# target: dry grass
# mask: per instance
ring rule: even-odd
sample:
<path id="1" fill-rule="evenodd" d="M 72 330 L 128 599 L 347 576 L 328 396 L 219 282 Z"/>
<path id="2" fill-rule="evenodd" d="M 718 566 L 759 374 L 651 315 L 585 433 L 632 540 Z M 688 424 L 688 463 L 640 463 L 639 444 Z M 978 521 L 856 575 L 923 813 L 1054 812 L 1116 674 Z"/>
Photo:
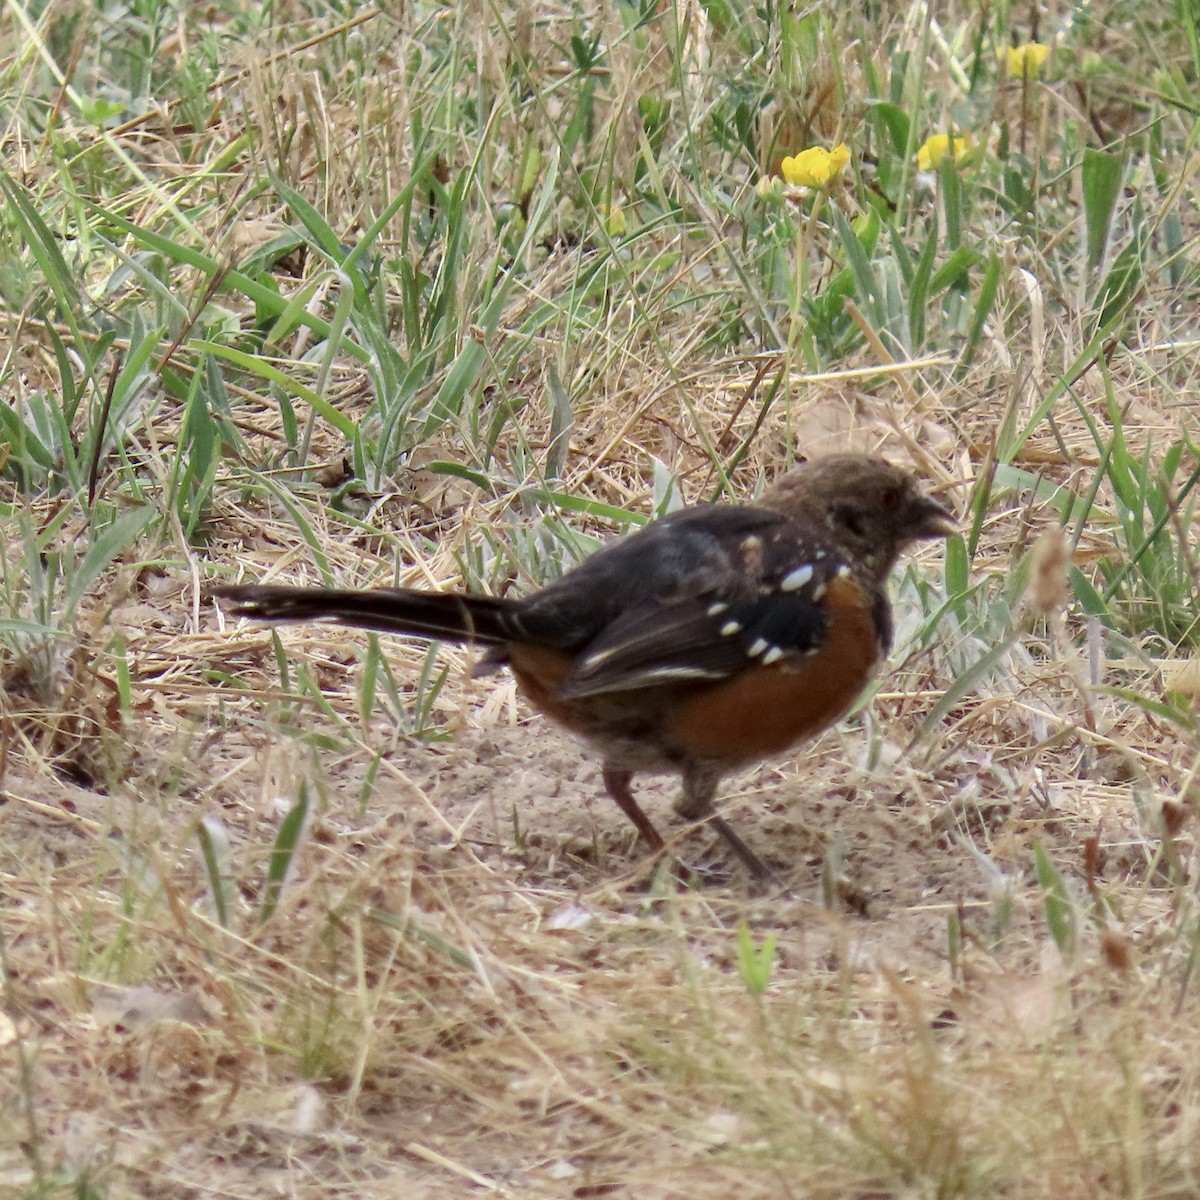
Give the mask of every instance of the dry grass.
<path id="1" fill-rule="evenodd" d="M 8 13 L 9 174 L 53 227 L 90 318 L 109 313 L 124 362 L 153 325 L 154 366 L 99 460 L 97 502 L 87 503 L 87 450 L 108 378 L 78 372 L 82 403 L 44 476 L 7 425 L 0 516 L 0 851 L 3 979 L 0 1192 L 31 1197 L 839 1197 L 1192 1197 L 1200 1193 L 1194 726 L 1163 701 L 1161 667 L 1188 647 L 1112 616 L 1107 654 L 1076 579 L 1064 610 L 1044 577 L 1040 610 L 1022 598 L 1038 533 L 1062 518 L 1061 497 L 1097 495 L 1085 522 L 1066 521 L 1076 564 L 1100 593 L 1120 542 L 1114 445 L 1157 462 L 1195 425 L 1188 57 L 1145 12 L 1043 11 L 1064 58 L 1051 82 L 969 93 L 988 147 L 962 239 L 981 256 L 959 292 L 929 303 L 929 337 L 908 357 L 871 322 L 809 345 L 798 306 L 766 254 L 750 153 L 713 133 L 740 85 L 752 92 L 759 167 L 804 134 L 866 139 L 869 69 L 905 79 L 902 51 L 927 64 L 914 101 L 924 134 L 963 118 L 959 76 L 980 26 L 973 7 L 914 8 L 863 51 L 864 14 L 829 12 L 742 65 L 736 28 L 689 6 L 684 25 L 615 9 L 597 17 L 517 6 L 362 13 L 346 26 L 292 4 L 265 26 L 232 11 L 158 30 L 173 114 L 98 133 L 44 76 L 47 61 L 75 62 L 77 89 L 93 100 L 135 71 L 94 27 L 43 21 L 26 55 Z M 926 550 L 894 581 L 901 643 L 870 707 L 791 762 L 769 764 L 727 788 L 727 809 L 781 878 L 765 896 L 732 871 L 689 891 L 646 860 L 579 749 L 525 709 L 508 680 L 471 681 L 465 653 L 374 641 L 341 629 L 230 629 L 202 591 L 216 577 L 529 589 L 612 532 L 609 508 L 647 516 L 671 476 L 688 500 L 752 492 L 791 456 L 852 446 L 910 462 L 977 516 L 968 594 L 950 595 L 940 549 Z M 229 266 L 302 220 L 259 163 L 307 200 L 349 246 L 410 183 L 419 195 L 371 244 L 392 340 L 411 363 L 428 349 L 403 452 L 374 458 L 348 487 L 345 462 L 379 435 L 379 362 L 361 354 L 369 306 L 355 296 L 351 340 L 292 325 L 248 365 L 204 364 L 255 322 L 255 301 L 171 249 L 186 244 Z M 69 390 L 63 367 L 102 343 L 103 321 L 73 331 L 12 209 L 0 219 L 6 352 L 0 398 L 20 415 Z M 1147 257 L 1137 304 L 1086 364 L 1097 283 L 1057 250 L 1082 241 L 1077 155 L 1104 142 L 1130 159 L 1112 245 L 1142 220 L 1166 230 Z M 307 258 L 266 271 L 312 317 L 331 323 L 351 285 L 321 258 L 309 223 Z M 1029 145 L 1032 209 L 1005 215 L 992 145 L 999 129 Z M 190 387 L 210 369 L 225 373 L 206 397 L 218 433 L 210 477 L 179 480 L 198 454 Z M 478 375 L 445 421 L 428 419 L 471 338 L 484 348 Z M 155 513 L 86 576 L 96 528 L 144 506 Z M 804 228 L 817 291 L 846 259 L 831 225 Z M 445 305 L 438 333 L 403 320 L 407 268 Z M 600 236 L 593 206 L 613 202 L 644 224 L 625 254 Z M 451 184 L 470 161 L 479 167 L 458 200 L 464 248 L 446 285 Z M 561 154 L 545 227 L 522 243 L 517 213 L 530 220 L 556 148 Z M 316 419 L 307 458 L 297 452 L 311 411 L 298 383 L 329 403 L 355 432 Z M 557 474 L 549 461 L 560 387 L 571 400 L 569 449 Z M 88 212 L 91 198 L 169 241 L 156 249 Z M 968 355 L 984 262 L 994 251 L 1000 282 Z M 905 234 L 915 261 L 934 193 L 914 189 Z M 685 858 L 706 861 L 711 839 L 661 817 Z M 1161 63 L 1162 77 L 1126 96 L 1117 63 Z M 593 135 L 563 147 L 590 79 Z M 845 187 L 850 216 L 860 189 L 889 179 L 883 159 Z M 1065 376 L 1071 386 L 1024 440 L 1015 437 Z M 510 276 L 518 280 L 497 312 L 474 303 Z M 1189 526 L 1181 503 L 1167 534 L 1187 559 Z M 38 142 L 38 120 L 57 95 L 63 122 Z M 280 838 L 301 797 L 308 808 L 294 847 Z M 574 61 L 595 34 L 608 51 L 587 71 Z M 421 122 L 435 133 L 429 158 L 406 137 Z M 272 864 L 287 874 L 268 920 Z M 649 120 L 646 97 L 667 105 L 665 129 Z M 986 38 L 1030 35 L 1018 18 Z M 670 789 L 646 784 L 660 814 Z"/>

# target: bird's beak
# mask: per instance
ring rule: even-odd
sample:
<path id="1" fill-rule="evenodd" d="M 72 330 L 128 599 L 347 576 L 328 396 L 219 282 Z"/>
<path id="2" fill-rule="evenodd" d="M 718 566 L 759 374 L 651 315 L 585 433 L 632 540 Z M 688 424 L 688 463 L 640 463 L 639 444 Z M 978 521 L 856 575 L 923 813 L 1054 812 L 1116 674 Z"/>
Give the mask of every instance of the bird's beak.
<path id="1" fill-rule="evenodd" d="M 911 536 L 916 539 L 945 538 L 959 531 L 958 522 L 954 514 L 946 507 L 938 501 L 929 496 L 922 496 L 913 504 L 911 531 Z"/>

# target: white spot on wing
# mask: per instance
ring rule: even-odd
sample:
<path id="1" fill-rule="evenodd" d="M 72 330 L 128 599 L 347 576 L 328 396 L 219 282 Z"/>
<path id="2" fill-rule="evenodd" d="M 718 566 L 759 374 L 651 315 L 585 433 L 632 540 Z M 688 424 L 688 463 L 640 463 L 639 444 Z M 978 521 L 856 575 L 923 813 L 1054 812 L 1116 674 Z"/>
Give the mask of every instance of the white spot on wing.
<path id="1" fill-rule="evenodd" d="M 778 646 L 771 646 L 762 659 L 763 665 L 769 665 L 777 661 L 783 657 L 784 651 Z"/>
<path id="2" fill-rule="evenodd" d="M 728 609 L 729 605 L 725 602 L 718 601 L 710 605 L 706 611 L 706 615 L 710 617 L 715 617 L 720 615 Z"/>
<path id="3" fill-rule="evenodd" d="M 810 583 L 813 577 L 814 570 L 812 564 L 806 563 L 789 572 L 781 581 L 779 587 L 782 592 L 791 592 L 800 590 Z"/>
<path id="4" fill-rule="evenodd" d="M 749 657 L 756 657 L 762 654 L 768 649 L 770 644 L 766 639 L 759 636 L 746 652 Z"/>
<path id="5" fill-rule="evenodd" d="M 742 627 L 738 621 L 730 620 L 723 624 L 719 631 L 722 636 L 731 636 L 739 632 Z"/>

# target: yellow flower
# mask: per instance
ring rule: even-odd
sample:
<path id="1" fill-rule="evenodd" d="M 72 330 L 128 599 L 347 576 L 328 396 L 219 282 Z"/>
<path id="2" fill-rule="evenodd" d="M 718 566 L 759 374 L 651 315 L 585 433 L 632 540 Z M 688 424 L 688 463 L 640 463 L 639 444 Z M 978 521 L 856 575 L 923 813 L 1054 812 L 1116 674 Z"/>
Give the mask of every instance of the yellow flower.
<path id="1" fill-rule="evenodd" d="M 614 239 L 623 237 L 627 231 L 627 221 L 622 209 L 618 204 L 607 205 L 601 204 L 599 208 L 599 213 L 603 220 L 607 234 Z"/>
<path id="2" fill-rule="evenodd" d="M 929 137 L 919 148 L 917 154 L 917 166 L 923 172 L 937 169 L 943 158 L 951 153 L 955 164 L 961 164 L 970 155 L 974 148 L 973 140 L 968 132 L 952 138 L 946 134 L 936 134 Z"/>
<path id="3" fill-rule="evenodd" d="M 844 169 L 851 159 L 850 150 L 842 143 L 830 150 L 817 146 L 810 147 L 796 155 L 783 158 L 780 169 L 786 183 L 793 186 L 823 188 L 828 186 Z"/>
<path id="4" fill-rule="evenodd" d="M 1049 45 L 1036 42 L 1030 42 L 1015 46 L 1010 46 L 999 52 L 1006 60 L 1007 76 L 1011 79 L 1031 79 L 1036 77 L 1050 52 Z"/>

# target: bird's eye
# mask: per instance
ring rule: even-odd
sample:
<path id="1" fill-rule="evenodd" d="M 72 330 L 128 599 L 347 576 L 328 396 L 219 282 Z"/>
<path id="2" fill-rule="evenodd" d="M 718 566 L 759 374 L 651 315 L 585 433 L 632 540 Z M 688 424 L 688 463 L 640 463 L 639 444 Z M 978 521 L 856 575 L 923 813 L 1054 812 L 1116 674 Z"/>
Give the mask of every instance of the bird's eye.
<path id="1" fill-rule="evenodd" d="M 881 506 L 885 512 L 894 512 L 899 508 L 903 498 L 902 491 L 899 487 L 890 487 L 883 492 L 881 496 Z"/>

